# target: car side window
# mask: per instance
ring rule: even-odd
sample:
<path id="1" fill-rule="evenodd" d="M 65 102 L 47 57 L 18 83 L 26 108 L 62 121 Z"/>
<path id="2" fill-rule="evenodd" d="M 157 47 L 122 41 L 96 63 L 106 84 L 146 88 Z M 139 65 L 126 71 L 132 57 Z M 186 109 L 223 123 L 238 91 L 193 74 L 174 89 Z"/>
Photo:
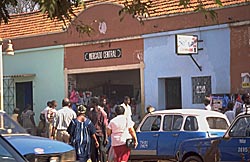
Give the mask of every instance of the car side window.
<path id="1" fill-rule="evenodd" d="M 208 123 L 210 129 L 218 129 L 227 130 L 228 126 L 228 124 L 224 118 L 216 117 L 207 117 L 206 119 Z"/>
<path id="2" fill-rule="evenodd" d="M 172 129 L 173 121 L 172 123 L 173 119 L 173 115 L 166 115 L 164 116 L 163 129 L 165 131 L 171 131 Z"/>
<path id="3" fill-rule="evenodd" d="M 229 133 L 229 136 L 232 137 L 250 137 L 250 117 L 243 117 L 239 119 L 238 119 L 231 129 Z"/>
<path id="4" fill-rule="evenodd" d="M 183 117 L 180 115 L 174 115 L 173 124 L 173 130 L 180 130 L 183 122 Z"/>
<path id="5" fill-rule="evenodd" d="M 197 131 L 198 129 L 198 125 L 197 118 L 194 116 L 188 116 L 185 121 L 184 128 L 184 130 L 189 131 Z"/>
<path id="6" fill-rule="evenodd" d="M 143 124 L 141 128 L 141 131 L 158 131 L 160 129 L 161 121 L 161 116 L 157 115 L 158 116 L 151 116 L 147 117 Z"/>
<path id="7" fill-rule="evenodd" d="M 180 130 L 183 122 L 183 117 L 180 115 L 166 115 L 164 116 L 163 129 L 165 131 L 173 131 Z"/>

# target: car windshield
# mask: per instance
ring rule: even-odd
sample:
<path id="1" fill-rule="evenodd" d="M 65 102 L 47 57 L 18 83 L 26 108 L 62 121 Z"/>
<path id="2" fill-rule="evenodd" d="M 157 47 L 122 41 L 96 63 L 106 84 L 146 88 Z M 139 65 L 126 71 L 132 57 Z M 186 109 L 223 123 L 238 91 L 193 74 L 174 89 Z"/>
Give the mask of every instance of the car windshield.
<path id="1" fill-rule="evenodd" d="M 235 123 L 231 129 L 229 133 L 230 136 L 233 137 L 250 137 L 250 116 L 246 116 L 246 117 L 239 118 Z"/>
<path id="2" fill-rule="evenodd" d="M 9 116 L 5 113 L 4 112 L 0 112 L 0 134 L 4 135 L 5 134 L 27 134 L 26 130 L 17 123 Z"/>
<path id="3" fill-rule="evenodd" d="M 207 117 L 207 121 L 210 129 L 218 129 L 227 130 L 227 129 L 229 126 L 225 119 L 224 118 L 216 117 Z"/>

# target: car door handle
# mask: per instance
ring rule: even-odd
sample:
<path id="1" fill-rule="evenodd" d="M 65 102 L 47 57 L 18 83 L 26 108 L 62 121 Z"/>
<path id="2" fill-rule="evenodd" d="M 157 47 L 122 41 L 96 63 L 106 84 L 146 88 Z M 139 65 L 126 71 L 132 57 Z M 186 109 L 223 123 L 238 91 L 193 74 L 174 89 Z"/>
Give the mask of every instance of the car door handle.
<path id="1" fill-rule="evenodd" d="M 154 134 L 153 137 L 158 137 L 160 135 L 158 134 Z"/>
<path id="2" fill-rule="evenodd" d="M 173 137 L 176 137 L 180 134 L 172 134 Z"/>

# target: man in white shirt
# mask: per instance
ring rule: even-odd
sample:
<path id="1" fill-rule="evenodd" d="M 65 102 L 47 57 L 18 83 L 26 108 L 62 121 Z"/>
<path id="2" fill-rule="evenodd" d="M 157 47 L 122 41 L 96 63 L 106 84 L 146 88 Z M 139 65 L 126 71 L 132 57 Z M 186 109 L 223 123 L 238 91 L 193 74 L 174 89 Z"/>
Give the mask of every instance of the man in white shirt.
<path id="1" fill-rule="evenodd" d="M 125 110 L 124 115 L 128 118 L 132 120 L 132 113 L 130 105 L 129 106 L 131 99 L 130 101 L 130 97 L 126 96 L 125 95 L 123 103 L 120 105 L 123 106 Z"/>
<path id="2" fill-rule="evenodd" d="M 47 120 L 47 110 L 48 112 L 49 108 L 50 110 L 52 105 L 50 100 L 49 102 L 48 100 L 47 105 L 40 114 L 40 121 L 38 125 L 38 135 L 41 136 L 49 138 L 46 126 L 48 121 Z"/>
<path id="3" fill-rule="evenodd" d="M 76 113 L 69 107 L 70 103 L 69 99 L 68 98 L 64 98 L 62 102 L 62 107 L 61 109 L 57 111 L 56 116 L 53 122 L 53 124 L 52 133 L 50 138 L 55 139 L 55 132 L 57 132 L 56 136 L 56 140 L 61 141 L 67 143 L 69 143 L 69 139 L 70 135 L 68 134 L 67 129 L 72 119 L 76 118 Z"/>
<path id="4" fill-rule="evenodd" d="M 47 105 L 41 113 L 40 116 L 41 114 L 40 118 L 43 118 L 40 120 L 45 120 L 46 122 L 47 116 L 47 112 L 51 107 L 52 105 L 50 100 L 49 102 L 48 100 Z"/>
<path id="5" fill-rule="evenodd" d="M 207 97 L 206 96 L 204 100 L 205 110 L 212 110 L 212 108 L 210 104 L 210 98 Z"/>

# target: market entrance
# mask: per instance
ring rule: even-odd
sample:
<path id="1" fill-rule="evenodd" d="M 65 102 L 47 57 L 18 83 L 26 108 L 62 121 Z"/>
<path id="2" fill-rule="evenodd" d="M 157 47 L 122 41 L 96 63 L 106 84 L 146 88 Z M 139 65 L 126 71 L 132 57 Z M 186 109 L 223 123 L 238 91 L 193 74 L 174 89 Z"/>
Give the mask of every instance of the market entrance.
<path id="1" fill-rule="evenodd" d="M 102 72 L 88 73 L 74 74 L 68 75 L 68 83 L 69 95 L 73 88 L 75 88 L 79 93 L 79 95 L 83 97 L 83 100 L 84 104 L 87 104 L 88 98 L 92 96 L 92 97 L 95 96 L 99 97 L 104 96 L 108 99 L 109 102 L 112 102 L 112 104 L 120 104 L 123 100 L 123 96 L 128 96 L 132 98 L 138 104 L 140 104 L 140 72 L 139 68 L 134 70 L 126 70 L 114 71 Z"/>

